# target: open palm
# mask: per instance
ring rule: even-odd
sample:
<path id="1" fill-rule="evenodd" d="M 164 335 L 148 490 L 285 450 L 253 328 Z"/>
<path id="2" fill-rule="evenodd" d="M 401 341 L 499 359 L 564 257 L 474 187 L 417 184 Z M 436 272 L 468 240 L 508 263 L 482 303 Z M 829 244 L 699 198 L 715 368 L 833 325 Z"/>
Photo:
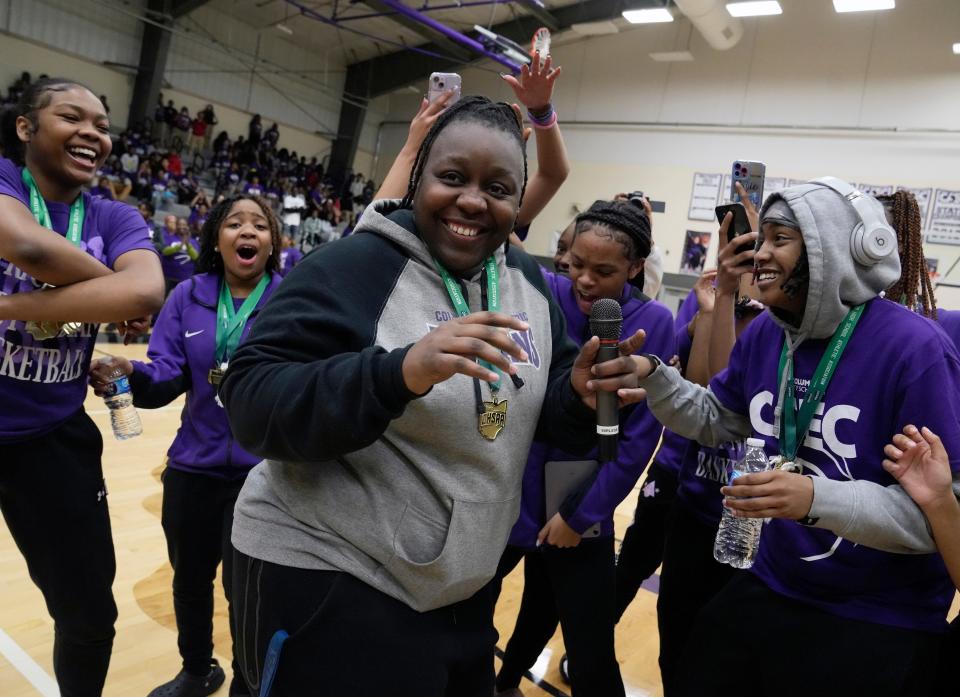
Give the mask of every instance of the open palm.
<path id="1" fill-rule="evenodd" d="M 883 451 L 887 457 L 883 462 L 884 469 L 897 479 L 900 484 L 921 508 L 925 507 L 947 496 L 952 496 L 952 475 L 948 456 L 939 437 L 927 428 L 920 430 L 909 424 L 904 429 L 902 434 L 896 434 Z"/>
<path id="2" fill-rule="evenodd" d="M 503 75 L 503 79 L 511 86 L 517 98 L 527 109 L 536 110 L 542 109 L 551 103 L 554 84 L 561 71 L 561 67 L 551 68 L 552 58 L 548 56 L 541 62 L 539 51 L 535 52 L 531 64 L 522 66 L 519 80 L 511 75 Z"/>

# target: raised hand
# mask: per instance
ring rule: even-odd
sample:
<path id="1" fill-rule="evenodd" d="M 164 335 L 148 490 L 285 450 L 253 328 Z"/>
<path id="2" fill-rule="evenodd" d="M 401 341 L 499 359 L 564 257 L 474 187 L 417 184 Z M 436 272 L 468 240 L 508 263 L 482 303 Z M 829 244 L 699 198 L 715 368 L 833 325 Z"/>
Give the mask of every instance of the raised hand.
<path id="1" fill-rule="evenodd" d="M 716 294 L 714 283 L 717 276 L 717 270 L 709 270 L 703 272 L 695 284 L 694 289 L 698 303 L 699 313 L 708 314 L 713 312 Z"/>
<path id="2" fill-rule="evenodd" d="M 503 313 L 496 313 L 484 311 L 453 319 L 443 323 L 418 341 L 409 349 L 403 361 L 402 370 L 404 381 L 408 389 L 415 394 L 424 394 L 434 385 L 445 381 L 457 373 L 494 383 L 500 376 L 478 363 L 476 359 L 481 359 L 510 375 L 515 374 L 517 369 L 504 352 L 522 362 L 528 360 L 527 353 L 509 337 L 509 330 L 525 331 L 528 327 L 527 323 Z"/>
<path id="3" fill-rule="evenodd" d="M 552 68 L 552 57 L 548 56 L 542 62 L 538 50 L 534 54 L 531 64 L 522 66 L 519 79 L 511 75 L 505 74 L 501 76 L 512 88 L 518 100 L 528 109 L 535 112 L 544 109 L 551 103 L 554 84 L 561 71 L 560 67 Z"/>
<path id="4" fill-rule="evenodd" d="M 952 486 L 952 475 L 949 459 L 940 438 L 926 427 L 919 430 L 914 425 L 907 425 L 901 434 L 894 435 L 892 443 L 885 446 L 884 453 L 887 458 L 882 463 L 885 470 L 893 476 L 921 508 L 934 506 L 953 497 Z"/>
<path id="5" fill-rule="evenodd" d="M 753 271 L 755 251 L 752 246 L 756 241 L 759 234 L 755 231 L 741 235 L 728 242 L 729 229 L 733 220 L 733 213 L 728 212 L 724 217 L 719 230 L 719 248 L 716 287 L 717 293 L 731 295 L 739 289 L 740 280 L 743 275 Z M 751 248 L 738 253 L 737 248 L 745 244 L 751 244 Z"/>
<path id="6" fill-rule="evenodd" d="M 422 101 L 418 111 L 412 120 L 408 132 L 408 137 L 404 147 L 416 152 L 420 147 L 433 124 L 446 108 L 455 91 L 451 89 L 445 92 L 431 104 L 425 97 Z"/>

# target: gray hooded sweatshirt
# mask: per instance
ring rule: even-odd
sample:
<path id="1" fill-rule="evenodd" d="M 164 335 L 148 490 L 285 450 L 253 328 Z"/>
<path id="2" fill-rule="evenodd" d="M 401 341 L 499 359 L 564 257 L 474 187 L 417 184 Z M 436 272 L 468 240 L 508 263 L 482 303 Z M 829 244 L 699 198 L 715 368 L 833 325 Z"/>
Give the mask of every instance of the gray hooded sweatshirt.
<path id="1" fill-rule="evenodd" d="M 785 204 L 801 231 L 808 260 L 810 281 L 804 313 L 799 327 L 790 326 L 769 310 L 764 315 L 782 328 L 788 350 L 793 353 L 807 340 L 830 339 L 852 306 L 870 302 L 890 303 L 877 297 L 900 276 L 900 262 L 894 253 L 873 267 L 865 267 L 855 262 L 850 251 L 850 234 L 860 220 L 854 208 L 833 190 L 817 184 L 802 184 L 771 195 L 765 203 L 760 217 Z M 930 553 L 936 548 L 923 514 L 901 487 L 858 479 L 839 480 L 814 475 L 814 499 L 809 515 L 816 527 L 830 530 L 849 541 L 892 553 Z M 649 408 L 667 429 L 711 447 L 757 434 L 750 413 L 728 410 L 712 390 L 686 381 L 674 369 L 661 365 L 640 384 L 646 389 Z M 932 323 L 900 307 L 899 319 L 919 342 L 931 341 L 932 350 L 955 364 L 956 355 L 948 338 Z M 777 385 L 771 436 L 779 435 L 781 410 L 786 382 L 782 378 Z M 843 363 L 870 361 L 870 356 L 852 356 L 849 350 L 844 355 L 834 381 L 850 379 L 851 371 L 843 369 Z M 738 341 L 749 342 L 764 322 L 761 316 Z M 775 370 L 781 347 L 778 343 L 765 349 L 766 354 L 774 356 L 771 369 Z M 882 218 L 882 205 L 873 198 L 868 201 Z M 879 454 L 882 444 L 871 444 Z M 960 494 L 960 484 L 955 482 L 955 490 Z M 859 379 L 870 376 L 867 370 Z"/>
<path id="2" fill-rule="evenodd" d="M 571 388 L 570 370 L 578 350 L 567 337 L 564 320 L 534 260 L 519 250 L 498 248 L 494 254 L 500 277 L 501 310 L 528 322 L 530 329 L 512 334 L 530 357 L 517 365 L 522 387 L 503 376 L 499 398 L 508 400 L 506 423 L 495 441 L 480 436 L 474 381 L 458 373 L 419 398 L 406 389 L 401 367 L 409 346 L 456 315 L 430 254 L 414 229 L 412 212 L 384 200 L 367 208 L 354 234 L 308 255 L 286 278 L 261 313 L 248 338 L 234 356 L 220 392 L 235 435 L 244 448 L 267 459 L 251 470 L 237 502 L 232 540 L 237 549 L 252 557 L 291 567 L 344 571 L 421 612 L 467 599 L 491 580 L 519 510 L 521 478 L 533 436 L 563 443 L 579 453 L 594 445 L 595 417 Z M 481 310 L 483 288 L 481 275 L 460 282 L 471 311 Z M 481 383 L 482 399 L 490 400 L 489 386 Z"/>

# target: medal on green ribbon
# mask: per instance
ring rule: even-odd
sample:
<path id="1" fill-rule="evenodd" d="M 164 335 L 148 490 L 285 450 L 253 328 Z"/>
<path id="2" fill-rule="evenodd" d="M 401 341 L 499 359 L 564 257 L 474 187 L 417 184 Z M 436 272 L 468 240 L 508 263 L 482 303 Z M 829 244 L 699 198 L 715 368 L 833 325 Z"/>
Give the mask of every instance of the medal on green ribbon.
<path id="1" fill-rule="evenodd" d="M 796 463 L 798 449 L 805 439 L 814 415 L 825 396 L 826 390 L 835 371 L 841 357 L 864 310 L 865 305 L 858 305 L 850 310 L 833 335 L 827 349 L 816 369 L 806 396 L 798 411 L 796 403 L 792 356 L 788 352 L 786 340 L 783 345 L 779 366 L 779 376 L 785 376 L 784 402 L 781 419 L 779 441 L 780 455 L 771 459 L 772 468 L 798 472 L 802 471 L 802 467 Z"/>
<path id="2" fill-rule="evenodd" d="M 482 409 L 478 415 L 478 431 L 487 440 L 495 440 L 505 426 L 507 410 L 507 400 L 499 400 L 498 395 L 501 385 L 499 377 L 496 382 L 490 383 L 491 401 L 482 401 Z M 458 283 L 436 258 L 434 262 L 439 273 L 458 317 L 464 317 L 470 314 L 470 310 Z M 500 312 L 498 271 L 494 257 L 490 256 L 486 259 L 484 266 L 487 284 L 487 309 L 492 312 Z M 477 359 L 483 367 L 500 376 L 500 370 L 495 366 L 481 359 Z"/>
<path id="3" fill-rule="evenodd" d="M 244 301 L 239 309 L 235 309 L 233 300 L 226 280 L 222 280 L 219 296 L 217 310 L 215 365 L 208 373 L 208 382 L 216 387 L 221 383 L 231 356 L 238 346 L 245 326 L 250 316 L 255 309 L 270 281 L 270 273 L 264 273 L 254 290 Z"/>
<path id="4" fill-rule="evenodd" d="M 37 340 L 41 340 L 53 338 L 60 336 L 71 336 L 77 334 L 82 328 L 82 322 L 32 321 L 27 321 L 25 329 Z M 48 229 L 53 230 L 51 219 L 46 204 L 32 175 L 26 167 L 22 171 L 22 178 L 29 191 L 31 212 L 38 224 Z M 77 196 L 70 209 L 66 238 L 76 246 L 80 246 L 81 236 L 85 213 L 83 198 L 82 194 Z M 44 284 L 40 290 L 55 287 L 49 284 Z"/>

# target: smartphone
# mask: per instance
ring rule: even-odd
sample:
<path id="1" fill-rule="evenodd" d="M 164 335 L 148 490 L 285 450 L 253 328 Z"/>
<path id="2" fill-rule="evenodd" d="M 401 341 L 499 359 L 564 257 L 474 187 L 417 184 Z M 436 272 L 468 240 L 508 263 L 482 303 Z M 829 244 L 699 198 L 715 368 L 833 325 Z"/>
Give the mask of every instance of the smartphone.
<path id="1" fill-rule="evenodd" d="M 456 73 L 447 73 L 435 72 L 430 75 L 427 96 L 429 102 L 432 103 L 449 90 L 453 89 L 454 93 L 446 106 L 450 106 L 459 100 L 461 96 L 461 76 Z"/>
<path id="2" fill-rule="evenodd" d="M 763 200 L 765 173 L 765 163 L 756 161 L 738 161 L 733 162 L 732 170 L 730 200 L 734 202 L 740 202 L 740 197 L 736 190 L 736 183 L 739 182 L 747 192 L 755 207 L 759 210 Z"/>
<path id="3" fill-rule="evenodd" d="M 714 209 L 719 223 L 722 223 L 724 218 L 728 212 L 733 212 L 733 219 L 728 230 L 728 238 L 724 243 L 728 243 L 737 237 L 751 232 L 751 226 L 744 205 L 739 202 L 719 205 Z M 735 250 L 737 254 L 754 248 L 754 243 L 750 242 L 739 246 Z"/>

